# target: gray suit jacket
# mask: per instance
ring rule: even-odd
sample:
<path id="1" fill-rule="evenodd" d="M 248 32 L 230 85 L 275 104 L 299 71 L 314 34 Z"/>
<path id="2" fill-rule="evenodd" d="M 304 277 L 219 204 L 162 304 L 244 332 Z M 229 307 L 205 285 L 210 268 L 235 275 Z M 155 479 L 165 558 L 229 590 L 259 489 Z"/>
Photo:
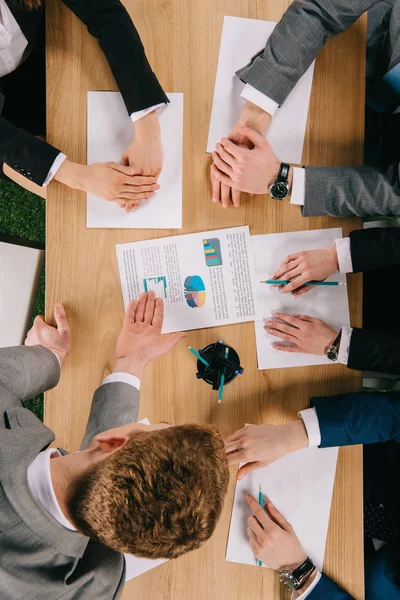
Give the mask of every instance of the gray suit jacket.
<path id="1" fill-rule="evenodd" d="M 329 38 L 349 28 L 365 11 L 369 11 L 367 78 L 380 77 L 400 62 L 400 0 L 295 0 L 285 13 L 268 40 L 265 48 L 252 58 L 249 64 L 236 73 L 240 78 L 271 98 L 281 105 Z M 351 167 L 306 167 L 306 188 L 304 216 L 318 216 L 326 214 L 334 216 L 400 215 L 400 178 L 399 164 L 384 168 L 377 168 L 369 166 Z"/>
<path id="2" fill-rule="evenodd" d="M 59 378 L 59 364 L 53 353 L 40 346 L 0 349 L 0 600 L 82 600 L 108 600 L 120 597 L 125 579 L 125 568 L 123 555 L 76 532 L 69 531 L 56 522 L 32 497 L 27 486 L 27 469 L 32 460 L 55 439 L 53 432 L 24 407 L 22 402 L 57 385 Z M 138 420 L 139 392 L 129 385 L 122 383 L 111 383 L 99 387 L 94 395 L 90 416 L 82 447 L 86 446 L 94 435 L 105 430 Z"/>

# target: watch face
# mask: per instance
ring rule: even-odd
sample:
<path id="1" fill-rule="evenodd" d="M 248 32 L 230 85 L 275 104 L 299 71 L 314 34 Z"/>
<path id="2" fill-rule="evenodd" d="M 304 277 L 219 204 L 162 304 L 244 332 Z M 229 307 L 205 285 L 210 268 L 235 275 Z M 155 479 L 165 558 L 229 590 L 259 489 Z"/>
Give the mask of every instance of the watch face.
<path id="1" fill-rule="evenodd" d="M 338 357 L 338 353 L 337 349 L 333 348 L 328 349 L 328 350 L 326 355 L 329 360 L 333 361 L 337 361 Z"/>
<path id="2" fill-rule="evenodd" d="M 270 188 L 271 196 L 276 199 L 281 199 L 285 198 L 288 194 L 288 187 L 286 183 L 282 182 L 276 182 L 272 184 Z"/>
<path id="3" fill-rule="evenodd" d="M 298 586 L 298 582 L 297 580 L 290 571 L 282 571 L 279 576 L 280 577 L 280 581 L 284 587 L 288 590 L 292 591 L 296 590 Z"/>

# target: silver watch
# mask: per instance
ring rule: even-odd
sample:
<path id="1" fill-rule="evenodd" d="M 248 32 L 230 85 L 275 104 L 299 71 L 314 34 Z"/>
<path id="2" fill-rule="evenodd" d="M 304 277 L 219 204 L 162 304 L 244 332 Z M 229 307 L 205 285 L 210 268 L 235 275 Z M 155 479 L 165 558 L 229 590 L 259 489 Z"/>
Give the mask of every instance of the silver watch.
<path id="1" fill-rule="evenodd" d="M 304 562 L 300 564 L 297 568 L 292 571 L 284 570 L 279 573 L 280 582 L 287 590 L 294 591 L 299 590 L 306 582 L 314 571 L 315 567 L 311 559 L 307 557 Z"/>
<path id="2" fill-rule="evenodd" d="M 341 329 L 339 333 L 337 336 L 330 346 L 327 349 L 325 353 L 326 356 L 330 361 L 335 362 L 338 360 L 339 351 L 341 336 Z"/>

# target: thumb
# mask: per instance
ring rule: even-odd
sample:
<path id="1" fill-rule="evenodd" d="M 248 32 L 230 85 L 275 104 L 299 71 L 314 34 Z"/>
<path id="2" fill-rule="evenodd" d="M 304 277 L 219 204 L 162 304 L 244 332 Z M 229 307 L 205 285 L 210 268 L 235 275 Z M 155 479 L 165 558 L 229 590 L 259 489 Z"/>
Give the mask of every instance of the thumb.
<path id="1" fill-rule="evenodd" d="M 249 462 L 244 465 L 238 470 L 237 475 L 237 480 L 241 480 L 243 477 L 251 472 L 256 470 L 264 466 L 265 466 L 265 464 L 258 461 L 254 461 L 256 462 Z"/>
<path id="2" fill-rule="evenodd" d="M 39 315 L 34 319 L 33 326 L 33 327 L 40 328 L 44 325 L 46 324 L 43 315 Z"/>
<path id="3" fill-rule="evenodd" d="M 164 343 L 164 347 L 165 351 L 166 352 L 170 351 L 176 344 L 186 336 L 186 332 L 177 332 L 179 333 L 175 333 L 169 337 L 168 338 Z"/>
<path id="4" fill-rule="evenodd" d="M 115 162 L 109 162 L 108 164 L 110 168 L 128 176 L 132 176 L 138 173 L 138 170 L 134 168 L 127 165 L 122 165 Z"/>
<path id="5" fill-rule="evenodd" d="M 67 320 L 66 313 L 64 306 L 60 303 L 55 306 L 54 312 L 54 316 L 57 328 L 59 333 L 62 334 L 66 333 L 69 334 L 69 328 Z"/>
<path id="6" fill-rule="evenodd" d="M 269 499 L 268 499 L 266 503 L 266 507 L 270 515 L 275 522 L 283 529 L 287 531 L 290 530 L 291 526 L 290 524 Z"/>
<path id="7" fill-rule="evenodd" d="M 265 147 L 266 144 L 270 145 L 269 144 L 264 136 L 263 136 L 251 128 L 243 125 L 239 123 L 238 125 L 240 129 L 240 133 L 249 139 L 254 145 L 256 147 L 260 148 Z"/>

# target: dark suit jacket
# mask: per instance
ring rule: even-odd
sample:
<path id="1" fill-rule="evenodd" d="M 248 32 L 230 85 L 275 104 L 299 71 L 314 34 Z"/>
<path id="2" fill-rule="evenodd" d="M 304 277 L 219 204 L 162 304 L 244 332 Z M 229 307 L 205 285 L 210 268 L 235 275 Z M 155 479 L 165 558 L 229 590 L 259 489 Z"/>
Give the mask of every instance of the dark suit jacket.
<path id="1" fill-rule="evenodd" d="M 400 375 L 400 335 L 391 323 L 397 316 L 395 311 L 393 315 L 391 310 L 396 310 L 396 292 L 400 270 L 400 228 L 395 227 L 391 228 L 376 228 L 353 231 L 350 235 L 350 246 L 353 268 L 353 272 L 365 272 L 374 271 L 378 273 L 372 277 L 373 282 L 379 289 L 379 279 L 384 282 L 388 279 L 393 282 L 394 305 L 388 308 L 390 314 L 383 316 L 377 306 L 373 327 L 377 330 L 353 328 L 349 352 L 348 367 L 357 370 L 365 370 Z M 380 331 L 380 325 L 384 321 L 385 326 Z"/>
<path id="2" fill-rule="evenodd" d="M 64 4 L 70 8 L 87 27 L 90 34 L 96 37 L 109 63 L 129 114 L 159 103 L 168 102 L 168 98 L 163 91 L 147 60 L 139 35 L 127 12 L 119 0 L 62 0 Z M 23 131 L 0 116 L 0 164 L 4 162 L 38 185 L 42 185 L 54 160 L 60 151 L 52 146 Z M 17 2 L 7 0 L 9 7 L 33 50 L 38 42 L 38 33 L 43 24 L 44 12 L 43 8 L 36 11 L 28 11 L 16 8 Z M 0 79 L 0 114 L 4 101 Z"/>
<path id="3" fill-rule="evenodd" d="M 344 446 L 360 444 L 380 444 L 371 448 L 387 449 L 386 456 L 392 458 L 381 463 L 377 459 L 372 472 L 367 475 L 375 481 L 364 482 L 367 486 L 364 492 L 365 501 L 370 501 L 369 490 L 379 494 L 382 501 L 400 532 L 400 490 L 397 483 L 400 465 L 400 394 L 396 393 L 387 394 L 377 393 L 359 393 L 327 397 L 315 397 L 311 401 L 317 412 L 321 434 L 321 447 Z M 365 566 L 365 600 L 400 599 L 400 564 L 399 541 L 398 539 L 384 547 L 369 558 Z M 348 600 L 353 597 L 342 590 L 329 578 L 324 576 L 309 596 L 310 600 Z"/>

